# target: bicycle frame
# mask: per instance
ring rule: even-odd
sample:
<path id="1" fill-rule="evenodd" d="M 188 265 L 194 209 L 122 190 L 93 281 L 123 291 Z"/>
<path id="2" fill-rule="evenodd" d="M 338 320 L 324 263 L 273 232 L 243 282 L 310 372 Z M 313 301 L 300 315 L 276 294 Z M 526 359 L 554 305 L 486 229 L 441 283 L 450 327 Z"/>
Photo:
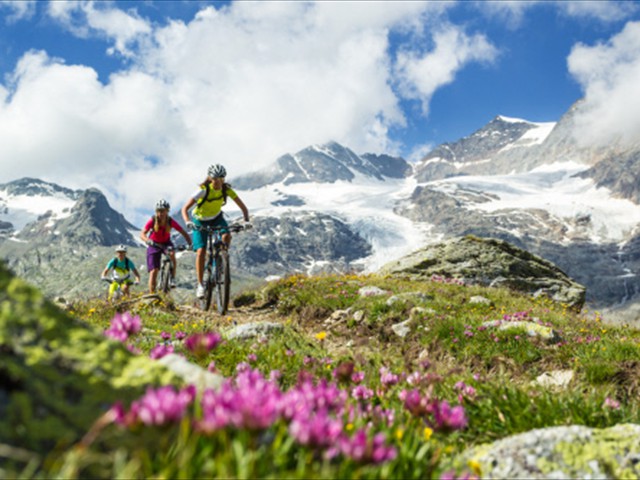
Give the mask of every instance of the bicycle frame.
<path id="1" fill-rule="evenodd" d="M 222 240 L 222 236 L 225 231 L 232 232 L 238 232 L 244 230 L 245 226 L 234 224 L 224 227 L 212 227 L 202 226 L 196 227 L 197 230 L 208 233 L 207 242 L 205 246 L 206 250 L 203 277 L 203 283 L 205 287 L 205 293 L 204 298 L 200 299 L 200 305 L 201 309 L 206 311 L 210 308 L 214 288 L 216 292 L 216 304 L 218 313 L 222 315 L 225 314 L 228 308 L 230 293 L 230 270 L 228 252 L 226 246 Z"/>
<path id="2" fill-rule="evenodd" d="M 157 286 L 160 291 L 166 294 L 170 291 L 170 281 L 172 265 L 170 254 L 171 251 L 183 251 L 187 249 L 183 244 L 177 247 L 165 246 L 155 243 L 152 245 L 161 250 L 162 254 L 162 259 Z"/>
<path id="3" fill-rule="evenodd" d="M 118 278 L 119 277 L 105 278 L 101 279 L 105 282 L 109 284 L 109 288 L 107 290 L 107 301 L 111 301 L 115 302 L 119 300 L 123 296 L 122 285 L 125 281 L 129 280 L 128 274 L 126 277 Z"/>

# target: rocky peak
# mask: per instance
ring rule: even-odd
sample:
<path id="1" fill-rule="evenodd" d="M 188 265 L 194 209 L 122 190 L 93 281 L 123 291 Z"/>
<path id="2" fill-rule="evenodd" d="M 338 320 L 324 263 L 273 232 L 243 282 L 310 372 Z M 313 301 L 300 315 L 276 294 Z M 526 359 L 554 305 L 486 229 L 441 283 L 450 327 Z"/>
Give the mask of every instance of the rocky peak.
<path id="1" fill-rule="evenodd" d="M 98 190 L 93 187 L 80 193 L 78 200 L 72 208 L 69 216 L 58 220 L 53 219 L 50 214 L 41 215 L 36 221 L 29 224 L 17 235 L 20 239 L 33 241 L 37 243 L 56 241 L 105 246 L 120 244 L 134 245 L 135 241 L 130 231 L 138 229 L 125 219 L 123 215 L 112 209 L 104 195 Z"/>
<path id="2" fill-rule="evenodd" d="M 353 181 L 357 174 L 383 181 L 386 178 L 402 178 L 410 174 L 412 170 L 411 166 L 402 158 L 385 155 L 366 154 L 359 156 L 351 150 L 335 142 L 329 142 L 325 144 L 310 146 L 294 154 L 286 154 L 280 157 L 268 168 L 235 179 L 233 183 L 237 188 L 248 190 L 260 188 L 269 185 L 279 183 L 287 184 L 312 182 L 319 183 L 333 183 L 337 181 Z"/>
<path id="3" fill-rule="evenodd" d="M 4 184 L 0 184 L 0 189 L 7 195 L 16 196 L 20 195 L 31 196 L 49 196 L 62 195 L 72 199 L 76 199 L 80 196 L 80 191 L 62 187 L 56 184 L 33 178 L 26 177 Z"/>

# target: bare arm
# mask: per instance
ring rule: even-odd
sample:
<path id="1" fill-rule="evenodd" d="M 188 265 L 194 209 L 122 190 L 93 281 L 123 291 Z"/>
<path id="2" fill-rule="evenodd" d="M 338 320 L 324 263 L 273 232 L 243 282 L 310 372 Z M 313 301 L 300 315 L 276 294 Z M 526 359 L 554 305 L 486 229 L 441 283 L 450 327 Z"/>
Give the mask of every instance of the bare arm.
<path id="1" fill-rule="evenodd" d="M 243 214 L 244 220 L 249 223 L 249 212 L 246 206 L 242 200 L 238 197 L 237 197 L 233 199 L 238 206 L 241 210 Z"/>
<path id="2" fill-rule="evenodd" d="M 184 205 L 181 210 L 182 217 L 185 223 L 186 223 L 190 221 L 188 211 L 195 205 L 196 201 L 192 198 L 190 198 Z"/>
<path id="3" fill-rule="evenodd" d="M 147 243 L 149 239 L 147 235 L 148 231 L 147 229 L 145 232 L 144 228 L 143 228 L 140 233 L 140 237 L 142 241 L 146 244 Z"/>

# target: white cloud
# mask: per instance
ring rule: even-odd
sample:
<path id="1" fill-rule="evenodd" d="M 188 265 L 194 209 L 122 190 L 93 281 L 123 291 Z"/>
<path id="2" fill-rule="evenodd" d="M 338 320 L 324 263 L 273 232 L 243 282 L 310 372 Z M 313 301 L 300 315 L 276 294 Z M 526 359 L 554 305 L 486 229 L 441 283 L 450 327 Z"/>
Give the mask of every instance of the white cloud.
<path id="1" fill-rule="evenodd" d="M 451 4 L 439 2 L 237 2 L 217 9 L 209 5 L 190 22 L 173 21 L 163 26 L 153 25 L 132 11 L 120 11 L 117 3 L 71 2 L 50 2 L 48 14 L 76 36 L 106 38 L 118 52 L 129 57 L 128 67 L 101 82 L 92 66 L 68 64 L 41 51 L 28 52 L 20 60 L 9 83 L 0 86 L 0 129 L 4 136 L 0 149 L 0 181 L 27 175 L 44 178 L 76 189 L 94 185 L 110 193 L 115 206 L 129 215 L 141 207 L 151 209 L 157 198 L 167 197 L 177 210 L 204 175 L 208 165 L 217 161 L 226 165 L 231 177 L 263 167 L 285 153 L 334 139 L 356 151 L 396 153 L 399 147 L 390 140 L 390 130 L 406 123 L 400 104 L 401 94 L 420 100 L 426 114 L 429 100 L 435 90 L 451 81 L 468 62 L 492 60 L 496 49 L 481 35 L 469 36 L 453 26 L 430 30 Z M 400 69 L 396 69 L 389 42 L 390 32 L 399 32 L 408 42 L 398 58 Z M 416 37 L 436 45 L 425 55 L 412 50 Z M 404 76 L 403 88 L 399 93 L 393 75 L 400 70 Z"/>
<path id="2" fill-rule="evenodd" d="M 397 61 L 397 75 L 405 95 L 411 98 L 419 99 L 422 103 L 423 111 L 427 115 L 432 95 L 437 89 L 452 82 L 457 72 L 470 62 L 490 63 L 497 57 L 498 51 L 488 40 L 484 35 L 478 34 L 469 36 L 461 28 L 451 25 L 447 25 L 434 34 L 434 46 L 432 50 L 424 54 L 411 50 L 400 52 Z"/>
<path id="3" fill-rule="evenodd" d="M 36 9 L 36 0 L 25 0 L 21 1 L 9 0 L 0 0 L 0 11 L 7 10 L 12 12 L 4 18 L 7 23 L 14 23 L 20 20 L 28 20 L 34 16 Z"/>
<path id="4" fill-rule="evenodd" d="M 534 7 L 538 6 L 540 2 L 532 0 L 531 1 L 513 0 L 503 0 L 499 1 L 479 1 L 475 3 L 477 8 L 485 15 L 490 17 L 494 17 L 500 20 L 507 28 L 516 29 L 521 26 L 527 12 Z"/>
<path id="5" fill-rule="evenodd" d="M 586 18 L 594 19 L 605 23 L 619 21 L 625 19 L 638 10 L 638 6 L 635 2 L 623 1 L 559 1 L 557 4 L 562 12 L 571 17 Z"/>
<path id="6" fill-rule="evenodd" d="M 420 161 L 425 158 L 427 154 L 431 152 L 436 146 L 432 143 L 427 143 L 423 144 L 415 145 L 412 150 L 407 159 L 411 162 L 416 163 Z"/>
<path id="7" fill-rule="evenodd" d="M 117 8 L 117 4 L 110 2 L 78 1 L 73 0 L 56 0 L 50 2 L 48 8 L 49 15 L 74 34 L 82 38 L 86 38 L 93 34 L 101 35 L 113 42 L 114 46 L 109 49 L 108 53 L 112 54 L 116 52 L 128 57 L 134 54 L 130 49 L 133 43 L 148 35 L 152 32 L 151 25 L 145 20 L 139 17 L 135 11 L 125 12 Z"/>
<path id="8" fill-rule="evenodd" d="M 640 22 L 629 22 L 622 31 L 607 41 L 592 46 L 577 44 L 572 50 L 568 58 L 568 67 L 570 72 L 580 84 L 585 93 L 585 100 L 580 113 L 576 120 L 576 134 L 581 142 L 603 144 L 617 140 L 628 141 L 637 141 L 640 130 Z"/>

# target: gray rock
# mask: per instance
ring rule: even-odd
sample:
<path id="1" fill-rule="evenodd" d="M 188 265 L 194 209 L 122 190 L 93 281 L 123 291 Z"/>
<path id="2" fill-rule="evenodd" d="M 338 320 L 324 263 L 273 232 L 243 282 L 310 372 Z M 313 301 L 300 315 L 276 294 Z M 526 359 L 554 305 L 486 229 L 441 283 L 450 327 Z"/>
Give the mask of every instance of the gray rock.
<path id="1" fill-rule="evenodd" d="M 353 315 L 353 320 L 358 323 L 362 322 L 365 316 L 365 312 L 362 310 L 357 310 Z"/>
<path id="2" fill-rule="evenodd" d="M 551 387 L 566 388 L 570 383 L 574 377 L 575 372 L 572 370 L 555 370 L 550 372 L 546 372 L 538 376 L 533 383 L 540 386 L 545 387 Z"/>
<path id="3" fill-rule="evenodd" d="M 481 304 L 490 306 L 494 303 L 489 299 L 485 297 L 481 296 L 477 295 L 479 296 L 474 296 L 469 299 L 469 303 L 474 304 Z"/>
<path id="4" fill-rule="evenodd" d="M 390 292 L 388 292 L 375 286 L 364 286 L 366 287 L 361 287 L 358 292 L 359 297 L 366 297 L 381 296 L 386 295 Z"/>
<path id="5" fill-rule="evenodd" d="M 283 330 L 283 326 L 281 324 L 270 322 L 253 322 L 255 323 L 240 324 L 224 334 L 225 337 L 230 340 L 235 339 L 248 339 L 258 337 L 267 336 L 275 332 L 279 332 Z"/>
<path id="6" fill-rule="evenodd" d="M 390 306 L 398 302 L 409 303 L 422 302 L 434 299 L 433 297 L 423 292 L 406 292 L 394 295 L 393 295 L 387 300 L 386 304 Z"/>
<path id="7" fill-rule="evenodd" d="M 157 361 L 179 377 L 187 384 L 192 384 L 196 386 L 199 391 L 209 388 L 218 388 L 222 383 L 224 378 L 220 375 L 212 373 L 195 364 L 190 362 L 181 355 L 173 354 L 168 354 L 158 360 Z"/>
<path id="8" fill-rule="evenodd" d="M 406 337 L 412 331 L 411 327 L 412 321 L 411 319 L 392 325 L 391 328 L 394 333 L 401 338 Z"/>
<path id="9" fill-rule="evenodd" d="M 465 283 L 487 286 L 500 286 L 531 295 L 544 293 L 554 300 L 564 303 L 577 310 L 581 309 L 585 300 L 585 288 L 573 280 L 552 263 L 502 240 L 469 236 L 451 239 L 425 247 L 385 266 L 379 271 L 382 274 L 421 279 L 428 279 L 435 275 L 464 280 Z"/>
<path id="10" fill-rule="evenodd" d="M 469 463 L 476 466 L 476 473 L 482 478 L 493 479 L 516 478 L 538 479 L 559 478 L 605 478 L 640 478 L 640 424 L 621 424 L 610 428 L 598 429 L 578 425 L 553 427 L 534 430 L 502 439 L 490 444 L 482 445 L 468 450 L 457 461 L 459 468 L 468 468 Z"/>
<path id="11" fill-rule="evenodd" d="M 493 320 L 491 321 L 483 322 L 482 326 L 489 328 L 496 328 L 501 331 L 520 330 L 524 329 L 529 337 L 539 337 L 551 343 L 556 343 L 562 340 L 561 339 L 560 335 L 552 328 L 530 321 L 513 321 Z"/>

